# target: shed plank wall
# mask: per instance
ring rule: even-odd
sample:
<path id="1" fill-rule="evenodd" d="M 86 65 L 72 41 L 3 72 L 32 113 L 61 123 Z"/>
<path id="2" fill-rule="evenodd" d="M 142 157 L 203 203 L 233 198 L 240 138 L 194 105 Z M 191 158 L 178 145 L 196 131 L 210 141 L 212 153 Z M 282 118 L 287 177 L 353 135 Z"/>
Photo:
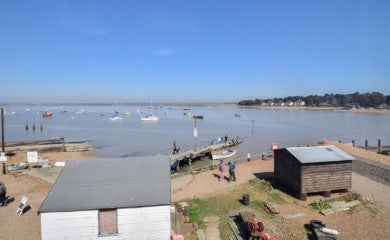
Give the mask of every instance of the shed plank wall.
<path id="1" fill-rule="evenodd" d="M 302 165 L 302 188 L 301 193 L 305 193 L 327 191 L 343 189 L 347 189 L 351 188 L 352 180 L 352 162 L 338 162 L 336 163 L 330 163 L 310 164 Z"/>
<path id="2" fill-rule="evenodd" d="M 275 154 L 274 173 L 275 177 L 295 190 L 295 191 L 300 192 L 301 190 L 301 177 L 300 166 L 301 164 L 286 150 L 279 150 L 275 152 Z"/>
<path id="3" fill-rule="evenodd" d="M 118 219 L 118 234 L 114 236 L 110 236 L 98 237 L 98 210 L 86 211 L 62 212 L 45 213 L 41 213 L 41 231 L 43 240 L 50 239 L 101 239 L 108 240 L 131 239 L 142 239 L 165 240 L 169 239 L 170 233 L 170 205 L 163 206 L 136 208 L 117 209 Z"/>

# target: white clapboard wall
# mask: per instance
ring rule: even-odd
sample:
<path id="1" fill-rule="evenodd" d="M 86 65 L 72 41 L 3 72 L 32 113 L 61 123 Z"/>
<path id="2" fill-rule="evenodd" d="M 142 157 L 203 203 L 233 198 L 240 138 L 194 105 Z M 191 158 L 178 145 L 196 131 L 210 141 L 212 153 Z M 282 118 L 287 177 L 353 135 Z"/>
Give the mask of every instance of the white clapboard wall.
<path id="1" fill-rule="evenodd" d="M 117 209 L 118 221 L 118 234 L 114 236 L 109 236 L 99 237 L 98 216 L 98 210 L 87 211 L 59 212 L 41 213 L 41 232 L 43 240 L 56 239 L 101 239 L 108 240 L 131 239 L 135 239 L 166 240 L 170 239 L 170 205 L 161 206 L 134 208 Z"/>

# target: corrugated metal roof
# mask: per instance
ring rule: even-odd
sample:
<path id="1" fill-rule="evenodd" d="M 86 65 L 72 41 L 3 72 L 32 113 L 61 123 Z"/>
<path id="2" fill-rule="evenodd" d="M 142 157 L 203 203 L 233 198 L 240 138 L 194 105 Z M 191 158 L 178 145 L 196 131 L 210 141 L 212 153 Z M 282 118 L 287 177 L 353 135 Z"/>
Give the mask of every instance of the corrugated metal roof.
<path id="1" fill-rule="evenodd" d="M 151 157 L 119 158 L 102 159 L 74 160 L 68 161 L 62 171 L 46 198 L 41 207 L 40 212 L 74 211 L 113 208 L 121 208 L 164 205 L 169 205 L 171 200 L 170 193 L 170 160 L 169 156 L 155 156 Z"/>
<path id="2" fill-rule="evenodd" d="M 329 162 L 333 162 L 351 160 L 356 160 L 355 158 L 344 152 L 338 148 L 332 145 L 326 146 L 304 147 L 287 147 L 286 149 L 296 158 L 302 163 L 312 163 Z"/>

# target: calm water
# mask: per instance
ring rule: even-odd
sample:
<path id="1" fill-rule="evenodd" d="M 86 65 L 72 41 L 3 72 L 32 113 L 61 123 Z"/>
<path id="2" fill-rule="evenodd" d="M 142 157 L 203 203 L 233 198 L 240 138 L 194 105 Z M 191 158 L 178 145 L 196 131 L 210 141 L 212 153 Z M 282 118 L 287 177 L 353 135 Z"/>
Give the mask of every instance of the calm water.
<path id="1" fill-rule="evenodd" d="M 253 155 L 266 154 L 270 152 L 270 143 L 278 143 L 279 147 L 303 145 L 310 143 L 316 143 L 325 139 L 338 140 L 349 143 L 354 139 L 358 145 L 364 145 L 364 140 L 368 139 L 370 145 L 376 145 L 379 138 L 383 145 L 390 145 L 390 114 L 379 114 L 325 111 L 291 110 L 271 110 L 195 107 L 191 108 L 192 114 L 204 115 L 204 120 L 197 120 L 198 140 L 194 140 L 194 131 L 195 121 L 192 117 L 184 116 L 182 107 L 151 109 L 147 107 L 123 106 L 117 108 L 104 106 L 66 107 L 67 113 L 60 113 L 61 108 L 36 107 L 10 107 L 6 109 L 8 113 L 5 117 L 5 140 L 10 141 L 58 138 L 64 137 L 67 142 L 74 141 L 87 141 L 100 148 L 93 152 L 103 157 L 137 156 L 163 154 L 169 154 L 172 150 L 172 143 L 175 139 L 177 146 L 184 150 L 207 144 L 219 136 L 239 137 L 244 138 L 244 142 L 240 145 L 236 158 L 243 158 L 249 153 Z M 160 118 L 158 122 L 141 122 L 140 118 L 152 112 Z M 118 109 L 122 114 L 123 122 L 114 122 L 107 120 Z M 53 113 L 53 119 L 43 119 L 41 113 L 47 109 Z M 239 119 L 233 115 L 241 111 L 245 116 Z M 125 111 L 131 112 L 131 116 L 124 116 Z M 35 122 L 36 130 L 32 132 L 32 127 Z M 29 130 L 24 130 L 27 122 Z M 39 130 L 42 124 L 43 130 Z M 13 115 L 12 111 L 18 113 Z"/>

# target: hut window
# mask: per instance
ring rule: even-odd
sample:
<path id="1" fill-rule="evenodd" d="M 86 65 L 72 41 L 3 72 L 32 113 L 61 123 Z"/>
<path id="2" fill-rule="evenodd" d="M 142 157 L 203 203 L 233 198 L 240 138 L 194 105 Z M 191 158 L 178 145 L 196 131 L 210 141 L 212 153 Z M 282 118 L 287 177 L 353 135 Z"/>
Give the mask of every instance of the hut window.
<path id="1" fill-rule="evenodd" d="M 117 214 L 117 210 L 115 209 L 107 209 L 103 210 L 99 210 L 99 214 L 98 218 L 99 224 L 99 235 L 103 235 L 101 236 L 108 235 L 116 234 L 118 233 Z"/>

